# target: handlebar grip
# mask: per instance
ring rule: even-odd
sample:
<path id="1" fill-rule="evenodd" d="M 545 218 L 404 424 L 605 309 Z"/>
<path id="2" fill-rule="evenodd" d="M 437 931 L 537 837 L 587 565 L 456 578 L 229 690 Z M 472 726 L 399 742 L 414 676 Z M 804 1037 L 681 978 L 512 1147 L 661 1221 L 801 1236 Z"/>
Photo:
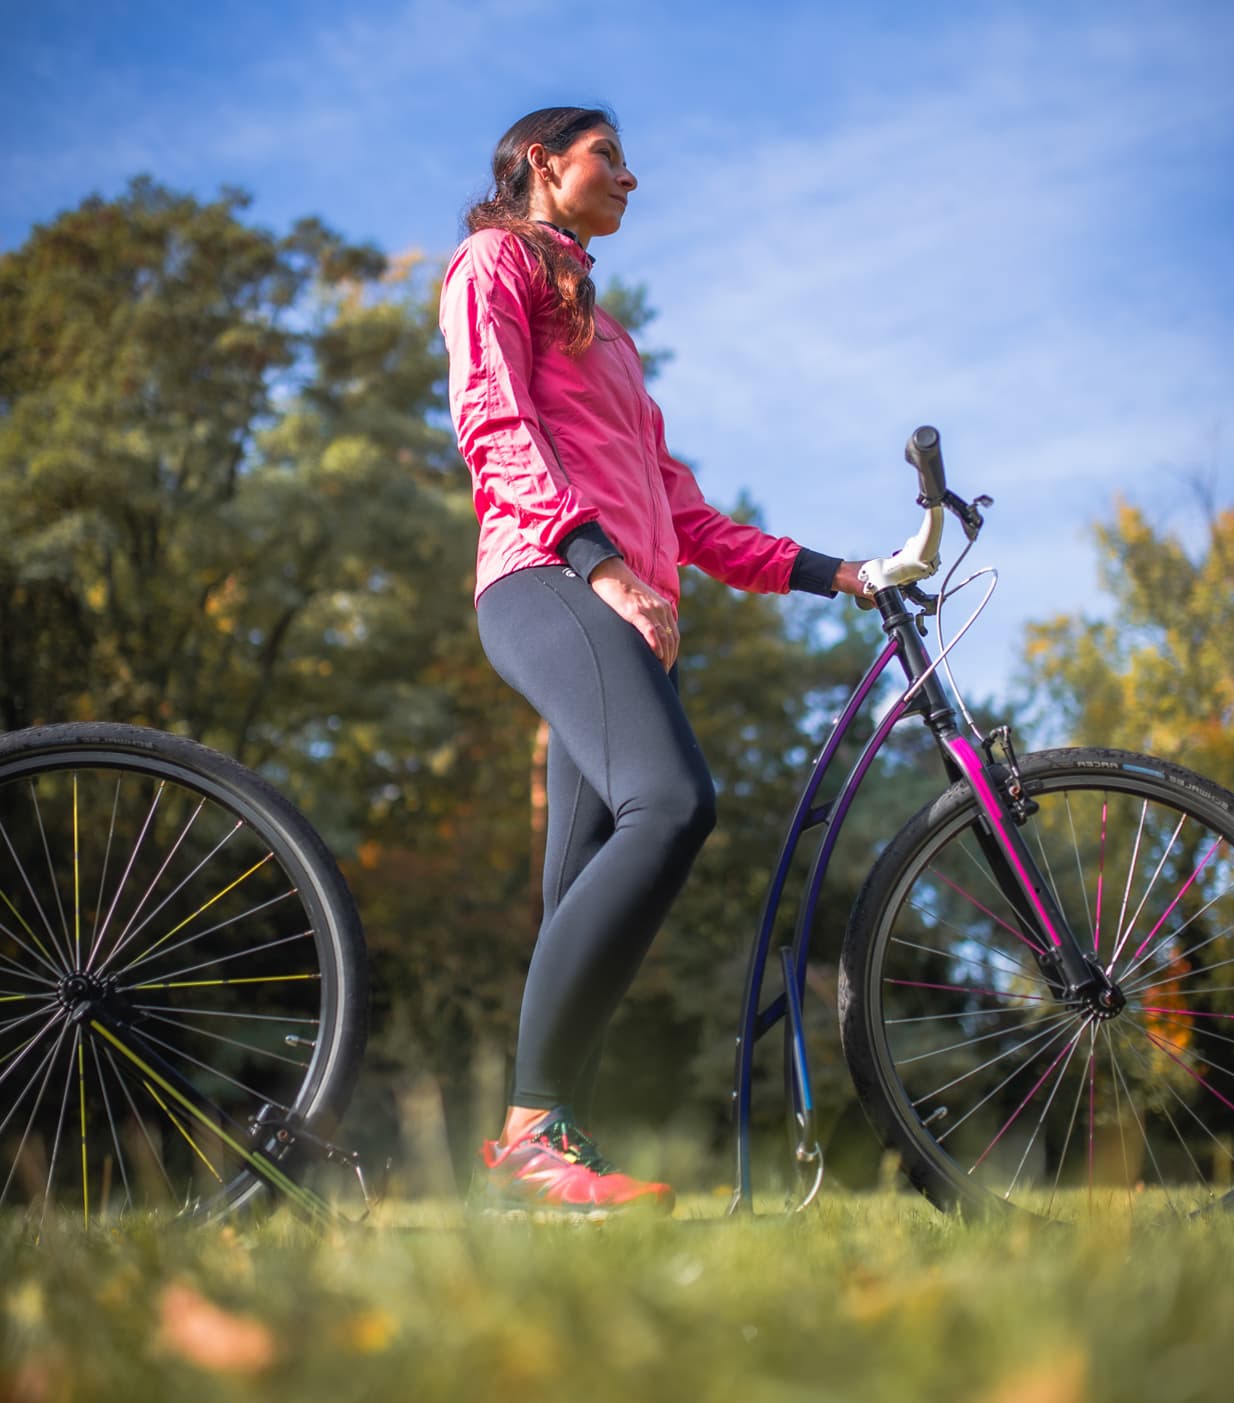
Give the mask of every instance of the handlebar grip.
<path id="1" fill-rule="evenodd" d="M 920 488 L 920 504 L 928 508 L 942 504 L 946 491 L 945 473 L 938 430 L 931 426 L 921 426 L 915 430 L 908 440 L 905 451 L 906 460 L 915 467 L 918 473 Z"/>

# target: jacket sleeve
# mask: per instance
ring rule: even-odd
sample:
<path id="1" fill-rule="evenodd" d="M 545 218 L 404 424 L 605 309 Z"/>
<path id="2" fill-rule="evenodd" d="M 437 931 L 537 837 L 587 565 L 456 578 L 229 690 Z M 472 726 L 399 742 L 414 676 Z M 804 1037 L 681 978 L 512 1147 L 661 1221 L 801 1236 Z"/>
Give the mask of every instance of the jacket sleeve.
<path id="1" fill-rule="evenodd" d="M 690 469 L 667 451 L 662 413 L 652 401 L 660 471 L 665 485 L 678 541 L 678 565 L 696 565 L 707 574 L 735 588 L 757 593 L 786 593 L 790 588 L 790 578 L 801 547 L 789 537 L 773 537 L 749 523 L 738 523 L 706 502 Z"/>
<path id="2" fill-rule="evenodd" d="M 545 552 L 553 552 L 564 536 L 598 517 L 598 511 L 575 492 L 542 429 L 530 391 L 533 357 L 532 309 L 541 294 L 534 284 L 532 258 L 516 235 L 486 231 L 469 239 L 459 248 L 444 277 L 440 308 L 440 324 L 449 357 L 449 402 L 461 453 L 473 476 L 477 516 L 493 510 L 510 514 L 525 537 Z"/>

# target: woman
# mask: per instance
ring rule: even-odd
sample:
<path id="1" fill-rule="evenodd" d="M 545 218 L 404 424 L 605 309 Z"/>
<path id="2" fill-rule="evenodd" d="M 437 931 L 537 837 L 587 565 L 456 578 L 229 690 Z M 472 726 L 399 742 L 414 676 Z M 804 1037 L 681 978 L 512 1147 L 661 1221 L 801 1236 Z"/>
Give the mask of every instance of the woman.
<path id="1" fill-rule="evenodd" d="M 594 1213 L 633 1205 L 671 1211 L 673 1190 L 616 1172 L 575 1120 L 590 1098 L 603 1034 L 715 820 L 713 783 L 676 693 L 678 566 L 693 563 L 732 586 L 762 592 L 862 593 L 858 567 L 733 521 L 705 503 L 690 471 L 666 451 L 662 414 L 645 391 L 638 351 L 622 327 L 596 304 L 589 244 L 618 230 L 637 182 L 627 167 L 614 117 L 605 110 L 563 107 L 534 111 L 509 128 L 493 155 L 493 193 L 466 215 L 470 234 L 447 267 L 441 298 L 441 325 L 450 359 L 450 403 L 461 451 L 472 473 L 479 534 L 476 594 L 480 640 L 493 667 L 549 722 L 548 807 L 543 919 L 524 991 L 510 1105 L 501 1136 L 482 1145 L 477 1176 L 480 1197 L 488 1208 Z"/>

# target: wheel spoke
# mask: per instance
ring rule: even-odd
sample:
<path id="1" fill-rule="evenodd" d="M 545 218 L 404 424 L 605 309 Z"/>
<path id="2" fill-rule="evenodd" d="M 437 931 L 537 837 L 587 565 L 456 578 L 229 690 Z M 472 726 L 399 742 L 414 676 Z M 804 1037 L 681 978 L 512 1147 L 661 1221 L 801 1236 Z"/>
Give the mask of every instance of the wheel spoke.
<path id="1" fill-rule="evenodd" d="M 159 780 L 118 882 L 110 905 L 98 929 L 94 944 L 96 951 L 105 940 L 118 904 L 128 885 L 129 879 L 143 849 L 148 834 L 167 787 L 166 781 Z M 107 850 L 110 851 L 110 837 Z"/>
<path id="2" fill-rule="evenodd" d="M 127 1208 L 134 1204 L 132 1189 L 128 1178 L 126 1159 L 121 1145 L 116 1121 L 106 1083 L 101 1062 L 98 1041 L 92 1038 L 90 1044 L 98 1084 L 117 1164 L 124 1189 L 124 1201 Z M 107 1206 L 102 1190 L 100 1196 L 100 1210 L 105 1211 Z"/>
<path id="3" fill-rule="evenodd" d="M 1223 843 L 1223 839 L 1217 839 L 1212 845 L 1198 866 L 1188 878 L 1165 911 L 1136 950 L 1132 958 L 1133 965 L 1153 939 L 1174 910 L 1178 903 L 1194 883 L 1212 856 Z"/>
<path id="4" fill-rule="evenodd" d="M 175 1028 L 192 1033 L 199 1037 L 224 1044 L 299 1068 L 307 1067 L 308 1063 L 300 1059 L 291 1058 L 268 1049 L 206 1030 L 193 1027 L 181 1018 L 172 1018 L 156 1013 L 150 1015 L 151 1021 L 167 1024 Z"/>
<path id="5" fill-rule="evenodd" d="M 1065 1004 L 1061 979 L 1018 927 L 1013 893 L 1003 891 L 974 836 L 975 798 L 961 785 L 925 810 L 887 847 L 846 943 L 842 973 L 847 991 L 845 1045 L 859 1082 L 883 1103 L 877 1118 L 914 1179 L 942 1201 L 996 1201 L 1058 1218 L 1095 1210 L 1108 1189 L 1135 1215 L 1192 1210 L 1227 1193 L 1234 1159 L 1234 806 L 1203 783 L 1164 763 L 1095 750 L 1030 756 L 1021 770 L 1035 811 L 1022 828 L 1031 880 L 1051 896 L 1081 950 L 1111 972 L 1112 998 L 1080 990 Z"/>
<path id="6" fill-rule="evenodd" d="M 1129 1109 L 1138 1130 L 1146 1152 L 1151 1162 L 1159 1184 L 1163 1191 L 1170 1208 L 1174 1208 L 1167 1181 L 1161 1170 L 1157 1157 L 1136 1104 L 1136 1099 L 1127 1084 L 1121 1065 L 1114 1053 L 1114 1043 L 1112 1035 L 1110 1041 L 1110 1051 L 1114 1072 L 1118 1083 L 1122 1088 Z"/>
<path id="7" fill-rule="evenodd" d="M 65 944 L 63 950 L 55 937 L 51 922 L 47 921 L 47 929 L 53 943 L 57 960 L 66 968 L 72 963 L 68 952 L 71 946 L 71 941 L 57 877 L 43 820 L 36 787 L 31 783 L 28 788 L 35 817 L 35 822 L 50 878 L 49 885 L 54 899 Z"/>
<path id="8" fill-rule="evenodd" d="M 1084 873 L 1070 794 L 1064 793 L 1064 798 L 1071 841 L 1071 853 L 1075 860 L 1076 876 L 1076 885 L 1082 897 L 1086 919 L 1086 928 L 1093 938 L 1094 952 L 1098 947 L 1098 937 L 1101 873 L 1104 857 L 1105 825 L 1105 803 L 1102 808 L 1101 860 L 1098 869 L 1097 904 L 1098 916 L 1095 921 L 1089 904 L 1088 885 Z M 1061 910 L 1065 905 L 1059 892 L 1054 890 L 1055 900 Z M 1039 846 L 1043 839 L 1038 828 L 1037 839 Z"/>
<path id="9" fill-rule="evenodd" d="M 269 914 L 273 908 L 299 895 L 293 887 L 249 909 L 207 928 L 190 935 L 172 945 L 148 952 L 125 964 L 125 973 L 130 974 L 137 968 L 153 959 L 165 959 L 176 951 L 224 932 L 234 933 L 241 923 L 254 917 Z"/>
<path id="10" fill-rule="evenodd" d="M 1031 1066 L 1030 1062 L 1026 1061 L 1015 1068 L 1000 1082 L 976 1103 L 958 1120 L 950 1124 L 938 1137 L 940 1143 L 947 1139 L 976 1113 L 980 1110 L 1007 1087 L 1025 1068 Z M 1047 1052 L 1062 1038 L 1066 1035 L 1066 1028 L 1053 1030 L 1053 1036 L 1035 1051 L 1040 1054 Z M 982 1156 L 983 1160 L 990 1149 L 989 1145 Z"/>
<path id="11" fill-rule="evenodd" d="M 166 987 L 174 983 L 183 982 L 185 976 L 203 969 L 214 968 L 238 959 L 250 958 L 281 946 L 312 939 L 314 933 L 309 930 L 259 944 L 254 944 L 223 956 L 213 957 L 179 969 L 168 971 L 154 982 L 148 978 L 139 983 L 125 983 L 118 986 L 124 990 L 151 987 Z"/>
<path id="12" fill-rule="evenodd" d="M 25 1097 L 38 1080 L 38 1087 L 21 1139 L 13 1156 L 13 1161 L 3 1187 L 0 1191 L 0 1206 L 5 1202 L 14 1176 L 21 1164 L 56 1058 L 68 1033 L 68 1027 L 64 1024 L 56 1041 L 47 1051 L 34 1076 L 13 1103 L 8 1114 L 0 1125 L 0 1131 L 4 1130 L 12 1116 L 16 1113 Z"/>
<path id="13" fill-rule="evenodd" d="M 1116 929 L 1115 951 L 1106 969 L 1107 975 L 1111 972 L 1126 939 L 1125 919 L 1135 875 L 1138 867 L 1139 853 L 1148 811 L 1148 802 L 1145 798 L 1140 807 L 1140 812 L 1134 845 L 1128 861 L 1126 879 Z"/>
<path id="14" fill-rule="evenodd" d="M 342 1115 L 363 1044 L 366 983 L 359 925 L 346 888 L 313 828 L 267 784 L 229 759 L 183 738 L 104 722 L 32 729 L 0 739 L 0 1203 L 26 1212 L 34 1225 L 66 1211 L 88 1228 L 116 1214 L 153 1208 L 212 1218 L 253 1199 L 264 1184 L 274 1184 L 308 1210 L 316 1202 L 250 1139 L 247 1122 L 263 1106 L 280 1119 L 292 1113 L 309 1134 Z"/>
<path id="15" fill-rule="evenodd" d="M 1122 951 L 1136 926 L 1147 902 L 1152 894 L 1167 860 L 1173 852 L 1180 833 L 1186 820 L 1186 815 L 1181 815 L 1174 831 L 1160 857 L 1152 876 L 1149 880 L 1135 912 L 1121 933 L 1108 972 L 1112 972 Z M 1132 963 L 1160 926 L 1160 921 L 1132 957 Z M 1182 893 L 1181 891 L 1169 909 L 1171 911 Z"/>
<path id="16" fill-rule="evenodd" d="M 1175 938 L 1206 914 L 1224 898 L 1229 896 L 1234 887 L 1227 885 L 1182 924 L 1173 934 Z M 1217 940 L 1227 937 L 1234 931 L 1234 925 L 1227 926 L 1184 950 L 1175 958 L 1179 960 L 1188 960 L 1194 955 Z M 1128 989 L 1137 987 L 1125 983 L 1133 974 L 1151 959 L 1154 952 L 1150 951 L 1131 964 L 1121 977 L 1121 981 Z"/>
<path id="17" fill-rule="evenodd" d="M 1086 1026 L 1082 1024 L 1070 1041 L 1066 1043 L 1032 1087 L 971 1167 L 970 1173 L 982 1164 L 1014 1123 L 1063 1058 L 1073 1051 Z"/>
<path id="18" fill-rule="evenodd" d="M 974 939 L 968 933 L 964 933 L 964 944 L 973 944 L 1004 961 L 1015 971 L 1044 987 L 1048 987 L 1038 973 L 988 942 Z M 895 944 L 920 950 L 925 953 L 937 954 L 952 962 L 960 961 L 983 970 L 988 968 L 987 963 L 974 957 L 908 940 L 902 937 L 895 937 Z M 913 910 L 922 909 L 914 905 Z"/>
<path id="19" fill-rule="evenodd" d="M 152 894 L 203 811 L 206 801 L 203 796 L 196 805 L 137 901 L 117 939 L 111 956 L 105 964 L 142 930 L 147 923 L 170 901 L 174 899 L 181 887 L 175 888 L 147 919 L 134 929 L 134 925 Z M 203 861 L 203 865 L 213 856 L 212 852 Z M 186 883 L 196 873 L 190 873 Z M 220 847 L 226 842 L 226 837 Z"/>
<path id="20" fill-rule="evenodd" d="M 1044 1127 L 1046 1118 L 1053 1105 L 1075 1052 L 1086 1027 L 1091 1025 L 1092 1019 L 1078 1029 L 1074 1039 L 1066 1050 L 1066 1058 L 1045 1101 L 1035 1127 L 1024 1148 L 1011 1181 L 1003 1195 L 1004 1199 L 1010 1199 L 1018 1184 L 1030 1154 L 1036 1145 Z"/>
<path id="21" fill-rule="evenodd" d="M 94 909 L 95 913 L 91 935 L 90 948 L 86 962 L 86 968 L 93 968 L 94 963 L 102 937 L 102 933 L 99 922 L 104 902 L 104 895 L 111 854 L 116 832 L 122 782 L 124 777 L 120 774 L 116 776 L 112 797 L 110 817 L 107 827 L 107 835 L 100 866 L 100 870 Z"/>
<path id="22" fill-rule="evenodd" d="M 1059 1024 L 1074 1021 L 1074 1012 L 1068 1011 L 1048 1020 L 1029 1037 L 1003 1050 L 996 1055 L 956 1076 L 950 1081 L 916 1098 L 911 1104 L 917 1107 L 973 1077 L 979 1075 L 1009 1057 L 1026 1050 L 1043 1041 L 1058 1029 Z M 921 1056 L 897 1062 L 898 1068 L 923 1060 Z M 1006 1030 L 988 1036 L 1007 1037 Z M 960 1048 L 972 1044 L 959 1044 Z"/>
<path id="23" fill-rule="evenodd" d="M 1014 928 L 984 905 L 970 892 L 940 872 L 935 871 L 932 875 L 1000 927 L 1013 935 L 1037 955 L 1043 954 L 1041 948 L 1028 938 L 1022 931 Z"/>
<path id="24" fill-rule="evenodd" d="M 1180 985 L 1189 978 L 1202 974 L 1210 974 L 1215 970 L 1234 966 L 1234 956 L 1211 964 L 1189 968 L 1185 972 L 1169 974 L 1161 979 L 1149 978 L 1139 984 L 1129 984 L 1124 981 L 1120 981 L 1122 989 L 1130 997 L 1137 998 L 1155 989 L 1170 985 Z M 1171 965 L 1178 965 L 1180 961 L 1188 961 L 1188 954 L 1197 953 L 1197 948 L 1174 957 Z M 1234 926 L 1228 926 L 1211 939 L 1216 939 L 1234 933 Z"/>
<path id="25" fill-rule="evenodd" d="M 1095 1052 L 1096 1024 L 1094 1019 L 1088 1023 L 1089 1043 L 1085 1068 L 1077 1078 L 1076 1091 L 1067 1128 L 1057 1160 L 1047 1211 L 1052 1208 L 1059 1191 L 1061 1175 L 1066 1163 L 1080 1108 L 1086 1089 L 1091 1087 L 1092 1069 Z M 1092 1131 L 1092 1116 L 1090 1110 L 1090 1147 Z M 1091 1147 L 1090 1149 L 1090 1187 L 1091 1191 Z"/>
<path id="26" fill-rule="evenodd" d="M 135 939 L 146 927 L 218 854 L 244 826 L 239 822 L 208 852 L 141 924 L 134 928 L 126 927 L 108 955 L 99 964 L 99 973 L 106 971 L 125 947 Z M 273 854 L 267 854 L 263 859 L 231 883 L 221 889 L 178 924 L 163 935 L 138 958 L 144 958 L 187 925 L 268 861 Z M 147 891 L 140 900 L 139 907 L 146 899 Z"/>
<path id="27" fill-rule="evenodd" d="M 1005 1039 L 1007 1035 L 1007 1028 L 999 1028 L 991 1032 L 982 1034 L 972 1038 L 931 1048 L 927 1051 L 912 1056 L 897 1059 L 896 1064 L 898 1069 L 936 1057 L 970 1049 L 980 1044 L 996 1039 Z M 1051 1026 L 1075 1016 L 1072 1010 L 1067 1010 L 1056 1015 L 1048 1021 Z"/>
<path id="28" fill-rule="evenodd" d="M 212 1077 L 217 1078 L 242 1091 L 259 1103 L 267 1101 L 284 1112 L 290 1113 L 292 1107 L 275 1100 L 266 1093 L 250 1086 L 220 1069 L 190 1054 L 174 1044 L 147 1031 L 143 1033 L 145 1041 L 170 1053 L 176 1058 L 207 1072 Z"/>
<path id="29" fill-rule="evenodd" d="M 33 886 L 25 865 L 15 848 L 4 825 L 0 822 L 0 835 L 8 851 L 21 882 L 30 898 L 45 933 L 55 954 L 48 950 L 42 939 L 22 915 L 15 903 L 5 890 L 0 889 L 0 898 L 26 934 L 34 943 L 36 950 L 32 949 L 11 930 L 0 925 L 0 933 L 12 939 L 31 956 L 46 966 L 53 975 L 58 975 L 65 963 L 62 952 L 58 948 L 54 931 Z"/>

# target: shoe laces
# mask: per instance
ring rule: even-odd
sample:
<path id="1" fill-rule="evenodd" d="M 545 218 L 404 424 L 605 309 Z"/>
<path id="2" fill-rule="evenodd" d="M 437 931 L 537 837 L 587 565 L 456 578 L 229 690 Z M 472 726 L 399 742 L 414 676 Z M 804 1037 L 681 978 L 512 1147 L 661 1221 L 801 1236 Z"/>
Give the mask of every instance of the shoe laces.
<path id="1" fill-rule="evenodd" d="M 590 1136 L 567 1118 L 554 1119 L 535 1139 L 560 1154 L 570 1163 L 579 1163 L 598 1175 L 617 1173 L 615 1166 L 605 1158 Z"/>

